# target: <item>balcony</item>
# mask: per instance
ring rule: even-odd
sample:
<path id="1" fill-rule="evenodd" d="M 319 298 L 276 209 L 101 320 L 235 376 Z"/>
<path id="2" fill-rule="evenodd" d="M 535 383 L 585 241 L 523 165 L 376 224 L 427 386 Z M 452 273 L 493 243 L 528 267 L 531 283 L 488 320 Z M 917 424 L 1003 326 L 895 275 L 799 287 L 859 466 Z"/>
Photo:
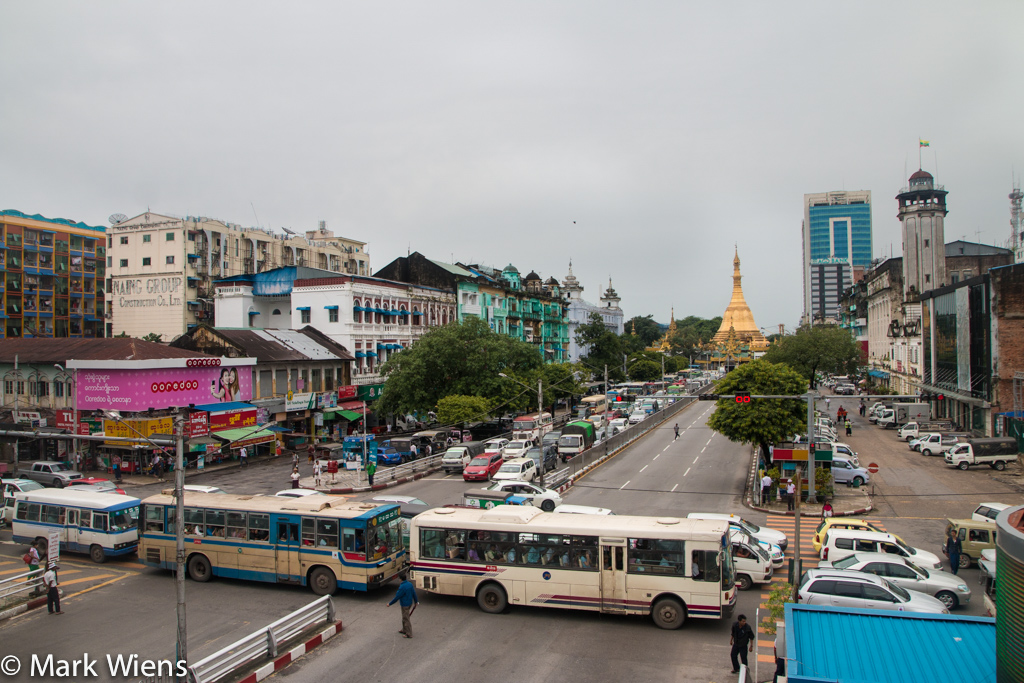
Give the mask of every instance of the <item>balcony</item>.
<path id="1" fill-rule="evenodd" d="M 461 306 L 463 314 L 466 314 L 480 316 L 481 314 L 481 306 L 478 304 L 463 304 Z"/>

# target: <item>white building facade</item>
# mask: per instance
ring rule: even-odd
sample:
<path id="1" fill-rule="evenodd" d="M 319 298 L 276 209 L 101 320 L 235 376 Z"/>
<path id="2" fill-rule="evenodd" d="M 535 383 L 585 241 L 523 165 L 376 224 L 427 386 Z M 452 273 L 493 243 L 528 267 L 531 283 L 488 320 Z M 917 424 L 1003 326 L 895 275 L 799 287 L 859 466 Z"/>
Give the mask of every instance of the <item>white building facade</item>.
<path id="1" fill-rule="evenodd" d="M 589 350 L 577 344 L 576 335 L 580 326 L 589 324 L 591 315 L 596 314 L 600 316 L 605 326 L 615 334 L 620 335 L 624 332 L 624 313 L 619 305 L 621 299 L 612 286 L 611 278 L 609 278 L 609 286 L 600 300 L 601 304 L 597 305 L 586 301 L 582 298 L 583 287 L 574 276 L 570 262 L 568 274 L 562 284 L 562 291 L 569 303 L 567 312 L 568 324 L 568 348 L 567 361 L 572 362 L 579 361 Z"/>

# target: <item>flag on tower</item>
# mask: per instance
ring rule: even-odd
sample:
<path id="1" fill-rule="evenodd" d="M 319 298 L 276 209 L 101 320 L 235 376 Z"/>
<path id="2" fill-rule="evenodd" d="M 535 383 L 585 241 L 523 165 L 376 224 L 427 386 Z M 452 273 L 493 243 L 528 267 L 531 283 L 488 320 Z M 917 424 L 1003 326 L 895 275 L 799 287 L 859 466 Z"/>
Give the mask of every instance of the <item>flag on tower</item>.
<path id="1" fill-rule="evenodd" d="M 929 147 L 930 145 L 930 141 L 919 139 L 919 147 Z"/>

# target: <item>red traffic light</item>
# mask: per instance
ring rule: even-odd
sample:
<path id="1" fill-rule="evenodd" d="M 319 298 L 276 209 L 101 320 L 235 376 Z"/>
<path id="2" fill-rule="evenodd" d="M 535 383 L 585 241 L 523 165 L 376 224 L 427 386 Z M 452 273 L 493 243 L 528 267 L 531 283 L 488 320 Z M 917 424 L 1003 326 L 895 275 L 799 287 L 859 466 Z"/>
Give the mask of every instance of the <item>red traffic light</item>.
<path id="1" fill-rule="evenodd" d="M 736 392 L 735 397 L 735 403 L 750 403 L 751 399 L 749 392 Z"/>
<path id="2" fill-rule="evenodd" d="M 939 394 L 935 395 L 936 400 L 941 401 L 943 401 L 945 397 L 944 396 L 943 394 Z"/>

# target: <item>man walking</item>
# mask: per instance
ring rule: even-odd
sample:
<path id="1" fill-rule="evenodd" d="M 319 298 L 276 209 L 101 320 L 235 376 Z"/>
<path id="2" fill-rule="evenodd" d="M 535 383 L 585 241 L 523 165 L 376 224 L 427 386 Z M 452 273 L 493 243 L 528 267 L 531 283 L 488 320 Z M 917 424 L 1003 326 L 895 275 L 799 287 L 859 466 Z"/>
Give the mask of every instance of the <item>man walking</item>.
<path id="1" fill-rule="evenodd" d="M 373 487 L 373 480 L 376 469 L 376 463 L 372 460 L 367 463 L 366 469 L 368 480 L 369 486 Z"/>
<path id="2" fill-rule="evenodd" d="M 239 451 L 240 467 L 247 467 L 247 449 L 243 446 Z"/>
<path id="3" fill-rule="evenodd" d="M 399 632 L 407 638 L 412 638 L 411 617 L 418 603 L 418 598 L 413 584 L 409 581 L 406 573 L 402 572 L 399 576 L 401 582 L 395 596 L 387 605 L 392 606 L 396 601 L 400 603 L 402 616 L 402 628 Z"/>
<path id="4" fill-rule="evenodd" d="M 60 596 L 56 574 L 57 567 L 55 566 L 48 569 L 43 576 L 43 581 L 44 585 L 47 589 L 47 606 L 49 614 L 63 614 L 60 605 Z"/>
<path id="5" fill-rule="evenodd" d="M 763 506 L 769 503 L 769 498 L 772 481 L 771 476 L 766 473 L 765 474 L 761 481 L 761 502 Z"/>
<path id="6" fill-rule="evenodd" d="M 677 422 L 674 426 L 674 432 L 675 436 L 673 440 L 678 439 L 680 432 L 679 426 Z"/>
<path id="7" fill-rule="evenodd" d="M 752 629 L 747 623 L 745 615 L 740 614 L 737 621 L 732 625 L 732 634 L 730 640 L 732 646 L 731 653 L 731 659 L 733 667 L 732 673 L 739 673 L 739 662 L 737 658 L 742 662 L 744 666 L 748 665 L 747 652 L 752 652 L 754 635 Z"/>
<path id="8" fill-rule="evenodd" d="M 951 566 L 951 573 L 957 575 L 960 565 L 960 558 L 962 551 L 962 543 L 953 530 L 949 530 L 945 550 Z"/>

